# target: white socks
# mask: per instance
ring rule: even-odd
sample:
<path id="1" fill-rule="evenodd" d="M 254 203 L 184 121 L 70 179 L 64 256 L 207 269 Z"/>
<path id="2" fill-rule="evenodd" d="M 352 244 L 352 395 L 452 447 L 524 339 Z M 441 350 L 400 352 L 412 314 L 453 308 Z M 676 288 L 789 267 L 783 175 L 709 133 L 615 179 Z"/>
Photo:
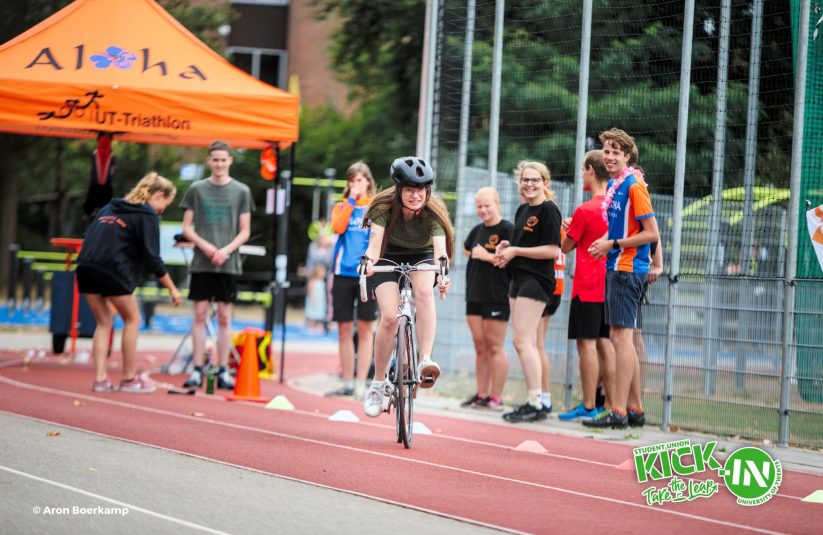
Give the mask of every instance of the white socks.
<path id="1" fill-rule="evenodd" d="M 538 408 L 542 408 L 542 393 L 540 389 L 531 390 L 531 388 L 528 392 L 528 403 L 532 405 L 533 407 Z"/>

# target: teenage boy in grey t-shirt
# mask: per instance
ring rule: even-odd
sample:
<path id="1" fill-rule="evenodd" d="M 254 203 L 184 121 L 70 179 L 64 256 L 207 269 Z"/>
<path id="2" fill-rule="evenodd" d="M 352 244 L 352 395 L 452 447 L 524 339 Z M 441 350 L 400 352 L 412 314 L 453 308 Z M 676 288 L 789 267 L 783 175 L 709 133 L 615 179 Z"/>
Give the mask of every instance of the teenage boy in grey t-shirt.
<path id="1" fill-rule="evenodd" d="M 227 371 L 228 356 L 230 352 L 232 305 L 236 298 L 237 278 L 243 272 L 238 249 L 249 239 L 251 214 L 254 206 L 250 188 L 229 176 L 229 169 L 233 161 L 229 144 L 217 140 L 210 145 L 207 163 L 211 171 L 211 176 L 192 184 L 179 205 L 184 209 L 183 222 L 183 236 L 195 245 L 194 255 L 190 268 L 191 279 L 188 298 L 195 302 L 192 340 L 195 368 L 188 380 L 183 385 L 187 387 L 201 387 L 203 382 L 206 327 L 210 302 L 217 302 L 217 362 L 219 366 L 217 377 L 217 388 L 234 389 L 234 381 Z"/>

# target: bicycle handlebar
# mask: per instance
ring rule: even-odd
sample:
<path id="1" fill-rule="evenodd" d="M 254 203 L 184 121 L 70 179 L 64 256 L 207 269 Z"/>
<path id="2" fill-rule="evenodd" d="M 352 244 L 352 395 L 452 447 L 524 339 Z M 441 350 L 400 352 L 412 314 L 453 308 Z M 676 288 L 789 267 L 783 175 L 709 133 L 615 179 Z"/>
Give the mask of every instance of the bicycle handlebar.
<path id="1" fill-rule="evenodd" d="M 442 282 L 448 273 L 447 256 L 441 256 L 438 260 L 441 265 L 428 264 L 428 263 L 412 265 L 404 264 L 377 266 L 372 266 L 372 272 L 377 273 L 399 272 L 406 274 L 415 271 L 435 271 L 440 273 Z M 362 303 L 368 301 L 367 288 L 367 284 L 366 265 L 369 259 L 364 254 L 360 261 L 359 274 L 360 298 Z M 440 292 L 440 298 L 445 300 L 445 292 Z"/>

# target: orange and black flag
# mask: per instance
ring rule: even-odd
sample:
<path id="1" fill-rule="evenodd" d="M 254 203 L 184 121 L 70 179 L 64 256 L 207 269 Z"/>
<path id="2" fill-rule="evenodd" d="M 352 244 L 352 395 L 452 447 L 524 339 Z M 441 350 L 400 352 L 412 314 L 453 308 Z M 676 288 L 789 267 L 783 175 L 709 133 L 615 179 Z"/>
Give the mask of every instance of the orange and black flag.
<path id="1" fill-rule="evenodd" d="M 114 175 L 114 159 L 112 148 L 112 134 L 100 132 L 97 138 L 97 147 L 92 153 L 92 158 L 90 185 L 83 208 L 86 216 L 91 216 L 94 211 L 107 204 L 113 196 L 112 184 Z"/>

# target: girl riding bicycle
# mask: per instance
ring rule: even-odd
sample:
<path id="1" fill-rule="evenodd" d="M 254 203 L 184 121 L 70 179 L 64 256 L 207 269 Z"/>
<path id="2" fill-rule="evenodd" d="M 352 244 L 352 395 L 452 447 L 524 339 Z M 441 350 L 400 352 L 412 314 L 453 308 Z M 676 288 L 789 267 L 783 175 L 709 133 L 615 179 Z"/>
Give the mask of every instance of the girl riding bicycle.
<path id="1" fill-rule="evenodd" d="M 384 379 L 387 373 L 397 326 L 396 314 L 399 302 L 399 273 L 374 273 L 373 266 L 405 263 L 414 264 L 423 262 L 434 264 L 434 259 L 443 256 L 451 258 L 453 247 L 453 231 L 447 208 L 441 199 L 432 195 L 431 186 L 434 180 L 434 171 L 424 160 L 414 157 L 405 157 L 394 160 L 389 173 L 395 185 L 375 196 L 365 216 L 371 225 L 365 274 L 370 275 L 381 316 L 374 342 L 375 375 L 364 402 L 364 412 L 371 417 L 377 417 L 381 413 L 384 394 Z M 418 369 L 422 389 L 432 387 L 440 374 L 440 368 L 431 358 L 436 328 L 436 314 L 433 291 L 436 282 L 442 295 L 451 287 L 448 277 L 440 281 L 435 281 L 435 272 L 420 271 L 409 274 L 414 290 L 418 346 L 421 357 Z"/>

